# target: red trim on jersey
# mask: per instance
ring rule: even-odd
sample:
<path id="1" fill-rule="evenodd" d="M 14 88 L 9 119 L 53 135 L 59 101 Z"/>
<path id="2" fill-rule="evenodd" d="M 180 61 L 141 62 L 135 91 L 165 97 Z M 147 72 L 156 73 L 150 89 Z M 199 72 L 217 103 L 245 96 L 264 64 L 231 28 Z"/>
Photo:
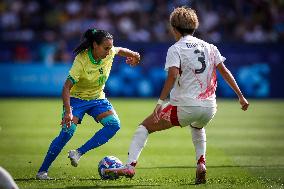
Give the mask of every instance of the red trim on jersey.
<path id="1" fill-rule="evenodd" d="M 177 106 L 173 106 L 169 104 L 168 106 L 167 106 L 163 109 L 162 110 L 160 114 L 160 118 L 170 122 L 172 125 L 176 126 L 180 126 L 180 124 L 178 120 L 177 111 Z"/>
<path id="2" fill-rule="evenodd" d="M 172 107 L 172 105 L 169 105 L 167 106 L 162 110 L 161 115 L 165 114 L 169 111 L 171 111 Z"/>
<path id="3" fill-rule="evenodd" d="M 206 90 L 197 97 L 199 99 L 205 99 L 209 97 L 210 96 L 215 93 L 217 86 L 217 80 L 216 67 L 214 66 L 212 74 L 210 79 L 208 83 L 207 82 L 207 86 Z"/>

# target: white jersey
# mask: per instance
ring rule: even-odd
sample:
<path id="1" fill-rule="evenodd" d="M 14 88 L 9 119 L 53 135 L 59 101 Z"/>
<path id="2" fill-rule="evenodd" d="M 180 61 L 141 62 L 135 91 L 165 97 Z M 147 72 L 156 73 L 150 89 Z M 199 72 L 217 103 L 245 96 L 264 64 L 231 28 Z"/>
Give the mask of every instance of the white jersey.
<path id="1" fill-rule="evenodd" d="M 170 94 L 170 103 L 175 106 L 193 106 L 212 107 L 216 107 L 216 97 L 215 93 L 217 85 L 216 67 L 219 63 L 224 62 L 226 58 L 221 55 L 217 47 L 204 41 L 190 35 L 186 35 L 188 36 L 183 37 L 168 49 L 167 55 L 166 59 L 165 70 L 168 71 L 169 67 L 176 67 L 180 69 L 179 75 Z"/>

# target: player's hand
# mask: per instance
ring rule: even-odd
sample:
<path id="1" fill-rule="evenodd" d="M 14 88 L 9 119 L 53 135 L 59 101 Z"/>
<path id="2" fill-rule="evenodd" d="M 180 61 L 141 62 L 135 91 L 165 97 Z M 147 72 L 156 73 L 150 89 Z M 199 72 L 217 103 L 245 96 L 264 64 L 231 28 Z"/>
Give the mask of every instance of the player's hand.
<path id="1" fill-rule="evenodd" d="M 241 106 L 241 108 L 244 112 L 245 111 L 248 109 L 249 105 L 248 101 L 243 97 L 241 97 L 240 99 L 239 97 L 239 102 Z"/>
<path id="2" fill-rule="evenodd" d="M 136 52 L 135 52 L 132 57 L 127 57 L 126 62 L 128 64 L 132 66 L 135 66 L 139 63 L 140 59 L 140 54 Z"/>
<path id="3" fill-rule="evenodd" d="M 72 113 L 69 113 L 65 112 L 64 116 L 61 122 L 61 126 L 63 126 L 65 123 L 68 129 L 70 126 L 71 126 L 73 117 Z"/>
<path id="4" fill-rule="evenodd" d="M 154 110 L 153 115 L 153 119 L 154 123 L 157 123 L 160 119 L 160 114 L 162 109 L 162 105 L 161 104 L 157 104 Z"/>

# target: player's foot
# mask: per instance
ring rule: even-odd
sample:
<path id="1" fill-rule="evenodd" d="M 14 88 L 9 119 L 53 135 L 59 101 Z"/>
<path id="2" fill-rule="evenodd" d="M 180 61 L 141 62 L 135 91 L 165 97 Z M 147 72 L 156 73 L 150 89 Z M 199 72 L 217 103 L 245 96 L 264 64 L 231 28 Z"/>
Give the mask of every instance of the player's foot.
<path id="1" fill-rule="evenodd" d="M 128 178 L 132 178 L 135 174 L 135 168 L 133 166 L 129 165 L 125 165 L 120 168 L 114 168 L 106 169 L 104 170 L 106 175 L 115 176 L 124 176 Z"/>
<path id="2" fill-rule="evenodd" d="M 49 177 L 47 173 L 48 172 L 43 171 L 42 172 L 38 172 L 36 175 L 36 179 L 39 180 L 51 180 L 53 179 Z"/>
<path id="3" fill-rule="evenodd" d="M 197 165 L 196 174 L 195 184 L 205 184 L 206 182 L 206 171 L 205 160 L 202 155 L 198 161 Z"/>
<path id="4" fill-rule="evenodd" d="M 72 166 L 77 167 L 80 159 L 81 158 L 81 154 L 76 150 L 70 150 L 68 153 L 68 158 L 70 159 L 71 163 Z"/>

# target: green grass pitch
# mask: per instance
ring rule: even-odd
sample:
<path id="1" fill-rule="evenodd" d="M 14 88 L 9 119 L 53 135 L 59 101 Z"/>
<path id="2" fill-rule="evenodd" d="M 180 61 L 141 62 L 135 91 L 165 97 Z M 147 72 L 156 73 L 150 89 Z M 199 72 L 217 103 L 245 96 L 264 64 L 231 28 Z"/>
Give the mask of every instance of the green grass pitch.
<path id="1" fill-rule="evenodd" d="M 62 107 L 61 99 L 0 99 L 0 165 L 9 171 L 20 188 L 77 188 L 81 189 L 100 188 L 220 188 L 284 188 L 284 100 L 250 100 L 250 109 L 246 112 L 241 111 L 237 100 L 218 100 L 218 111 L 214 119 L 207 127 L 207 184 L 194 186 L 195 170 L 195 154 L 188 128 L 175 128 L 165 131 L 151 134 L 146 147 L 140 157 L 135 177 L 131 179 L 122 178 L 113 181 L 101 180 L 97 171 L 98 162 L 106 155 L 113 155 L 126 162 L 128 148 L 133 134 L 137 126 L 148 114 L 152 112 L 157 99 L 110 99 L 121 119 L 122 127 L 115 137 L 106 144 L 85 154 L 82 158 L 77 168 L 72 167 L 67 156 L 68 150 L 75 149 L 91 137 L 102 126 L 87 115 L 71 140 L 62 151 L 49 170 L 49 175 L 57 180 L 41 181 L 35 180 L 35 175 L 44 157 L 51 140 L 59 133 Z"/>

